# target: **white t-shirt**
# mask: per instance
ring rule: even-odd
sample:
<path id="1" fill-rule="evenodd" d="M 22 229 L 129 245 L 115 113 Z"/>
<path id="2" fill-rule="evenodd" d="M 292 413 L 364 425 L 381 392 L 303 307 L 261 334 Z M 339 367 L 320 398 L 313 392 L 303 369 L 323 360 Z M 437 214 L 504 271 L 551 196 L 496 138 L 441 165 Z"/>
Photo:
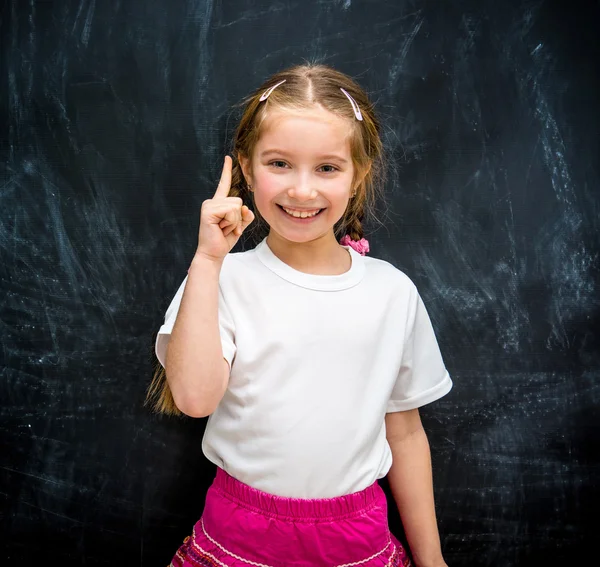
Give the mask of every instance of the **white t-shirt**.
<path id="1" fill-rule="evenodd" d="M 452 388 L 427 311 L 413 282 L 404 273 L 386 261 L 362 255 L 347 245 L 352 259 L 351 269 L 340 275 L 314 275 L 300 272 L 281 261 L 269 248 L 265 238 L 254 249 L 226 255 L 220 273 L 219 314 L 222 351 L 231 368 L 229 387 L 215 411 L 209 416 L 202 443 L 204 456 L 240 481 L 270 494 L 300 498 L 329 498 L 360 491 L 388 473 L 393 458 L 385 433 L 385 413 L 417 408 L 445 396 Z M 158 359 L 164 366 L 165 352 L 187 280 L 187 275 L 167 309 L 165 320 L 158 333 L 155 348 Z"/>

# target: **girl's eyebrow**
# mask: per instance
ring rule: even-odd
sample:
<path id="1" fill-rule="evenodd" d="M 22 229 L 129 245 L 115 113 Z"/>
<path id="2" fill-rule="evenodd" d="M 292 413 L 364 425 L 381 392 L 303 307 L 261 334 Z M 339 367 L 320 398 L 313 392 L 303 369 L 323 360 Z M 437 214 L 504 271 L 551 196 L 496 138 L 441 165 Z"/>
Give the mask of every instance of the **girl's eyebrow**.
<path id="1" fill-rule="evenodd" d="M 338 155 L 334 154 L 328 154 L 326 155 L 322 155 L 317 157 L 317 159 L 322 160 L 336 160 L 344 164 L 348 163 L 346 159 Z M 268 149 L 262 152 L 261 152 L 259 157 L 263 158 L 271 154 L 275 154 L 279 155 L 288 156 L 289 158 L 289 154 L 281 150 L 277 149 Z"/>

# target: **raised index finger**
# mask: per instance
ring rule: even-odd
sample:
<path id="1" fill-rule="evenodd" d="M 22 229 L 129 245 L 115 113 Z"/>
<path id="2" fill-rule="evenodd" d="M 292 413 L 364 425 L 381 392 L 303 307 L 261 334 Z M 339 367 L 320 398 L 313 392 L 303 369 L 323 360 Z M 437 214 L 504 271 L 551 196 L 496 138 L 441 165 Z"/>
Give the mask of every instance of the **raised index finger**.
<path id="1" fill-rule="evenodd" d="M 224 161 L 223 169 L 214 197 L 227 197 L 230 189 L 231 184 L 232 170 L 232 158 L 226 154 Z"/>

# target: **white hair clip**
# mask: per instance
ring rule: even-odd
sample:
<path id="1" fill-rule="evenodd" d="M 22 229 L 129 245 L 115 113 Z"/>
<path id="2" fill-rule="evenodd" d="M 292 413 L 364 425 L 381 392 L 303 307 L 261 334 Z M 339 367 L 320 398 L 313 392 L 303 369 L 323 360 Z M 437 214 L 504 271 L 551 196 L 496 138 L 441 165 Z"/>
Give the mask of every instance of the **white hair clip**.
<path id="1" fill-rule="evenodd" d="M 259 100 L 259 101 L 263 101 L 267 99 L 276 87 L 287 81 L 284 79 L 275 85 L 266 90 L 262 95 Z"/>
<path id="2" fill-rule="evenodd" d="M 351 96 L 347 91 L 340 87 L 340 89 L 349 100 L 352 106 L 355 116 L 357 120 L 361 121 L 363 120 L 361 112 L 359 107 L 355 100 Z"/>

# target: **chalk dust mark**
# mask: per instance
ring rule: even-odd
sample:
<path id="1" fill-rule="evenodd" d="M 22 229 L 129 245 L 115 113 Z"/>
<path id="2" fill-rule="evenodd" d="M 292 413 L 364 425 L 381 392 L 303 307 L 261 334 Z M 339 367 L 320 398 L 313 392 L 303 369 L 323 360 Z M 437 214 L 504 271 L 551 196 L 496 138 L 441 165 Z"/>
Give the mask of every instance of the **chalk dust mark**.
<path id="1" fill-rule="evenodd" d="M 413 42 L 424 22 L 424 18 L 420 16 L 420 11 L 415 14 L 416 20 L 412 29 L 408 34 L 401 47 L 399 55 L 390 70 L 389 77 L 389 84 L 390 88 L 393 88 L 397 78 L 403 66 L 408 53 Z"/>

